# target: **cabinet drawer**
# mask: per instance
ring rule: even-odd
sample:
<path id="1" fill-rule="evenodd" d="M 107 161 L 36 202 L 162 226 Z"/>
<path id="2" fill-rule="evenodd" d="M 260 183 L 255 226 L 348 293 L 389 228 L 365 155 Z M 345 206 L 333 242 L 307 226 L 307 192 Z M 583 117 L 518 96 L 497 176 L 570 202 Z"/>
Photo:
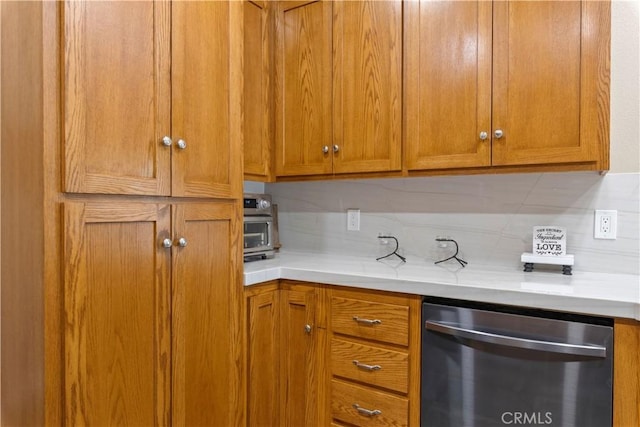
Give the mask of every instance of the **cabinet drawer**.
<path id="1" fill-rule="evenodd" d="M 409 357 L 407 353 L 360 344 L 334 338 L 331 343 L 331 352 L 332 374 L 403 393 L 408 393 L 408 365 Z"/>
<path id="2" fill-rule="evenodd" d="M 350 384 L 337 380 L 332 380 L 331 412 L 333 418 L 348 423 L 358 426 L 408 426 L 408 399 L 399 397 L 393 395 L 359 386 Z M 368 414 L 364 411 L 373 411 Z"/>
<path id="3" fill-rule="evenodd" d="M 337 297 L 333 296 L 331 300 L 331 324 L 333 332 L 373 340 L 406 346 L 408 345 L 409 318 L 409 307 L 405 305 L 399 305 Z"/>

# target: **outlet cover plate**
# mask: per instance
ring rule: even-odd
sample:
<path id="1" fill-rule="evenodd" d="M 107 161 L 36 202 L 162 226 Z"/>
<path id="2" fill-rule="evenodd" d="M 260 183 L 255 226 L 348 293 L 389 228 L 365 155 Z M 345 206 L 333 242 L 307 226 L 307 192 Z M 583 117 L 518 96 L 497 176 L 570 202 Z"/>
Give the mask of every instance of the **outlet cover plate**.
<path id="1" fill-rule="evenodd" d="M 347 230 L 350 231 L 359 231 L 360 229 L 360 209 L 348 209 L 347 212 Z"/>
<path id="2" fill-rule="evenodd" d="M 594 239 L 607 239 L 614 240 L 617 236 L 617 210 L 595 210 L 594 227 Z"/>

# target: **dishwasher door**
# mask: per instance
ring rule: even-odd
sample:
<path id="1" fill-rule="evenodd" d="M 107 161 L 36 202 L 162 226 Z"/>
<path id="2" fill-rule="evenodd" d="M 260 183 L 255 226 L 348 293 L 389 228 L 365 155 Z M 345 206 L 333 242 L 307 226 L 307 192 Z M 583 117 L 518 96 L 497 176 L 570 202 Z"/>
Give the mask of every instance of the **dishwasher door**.
<path id="1" fill-rule="evenodd" d="M 536 310 L 526 315 L 498 311 L 505 307 L 468 304 L 464 306 L 424 302 L 423 306 L 421 425 L 425 427 L 473 427 L 517 425 L 537 426 L 542 425 L 569 427 L 603 427 L 612 425 L 613 328 L 611 319 L 563 315 Z"/>

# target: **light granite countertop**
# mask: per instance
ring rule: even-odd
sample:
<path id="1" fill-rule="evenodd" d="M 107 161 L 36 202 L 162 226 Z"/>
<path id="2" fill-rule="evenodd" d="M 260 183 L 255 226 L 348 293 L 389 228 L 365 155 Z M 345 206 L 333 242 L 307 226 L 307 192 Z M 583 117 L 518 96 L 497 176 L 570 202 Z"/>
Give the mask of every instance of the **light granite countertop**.
<path id="1" fill-rule="evenodd" d="M 404 293 L 537 308 L 560 311 L 640 320 L 640 276 L 624 274 L 609 274 L 574 271 L 572 276 L 562 275 L 561 270 L 526 272 L 472 265 L 462 268 L 454 261 L 437 265 L 428 260 L 408 257 L 405 264 L 394 258 L 378 261 L 374 259 L 299 252 L 279 252 L 274 259 L 248 262 L 244 263 L 244 285 L 249 286 L 277 279 L 284 279 Z"/>

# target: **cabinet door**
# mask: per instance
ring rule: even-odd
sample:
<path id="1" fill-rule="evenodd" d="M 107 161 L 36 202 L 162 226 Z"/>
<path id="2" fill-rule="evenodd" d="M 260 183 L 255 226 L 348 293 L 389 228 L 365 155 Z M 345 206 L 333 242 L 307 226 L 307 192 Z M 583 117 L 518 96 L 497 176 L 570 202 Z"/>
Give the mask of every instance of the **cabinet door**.
<path id="1" fill-rule="evenodd" d="M 280 426 L 279 409 L 279 360 L 281 356 L 279 338 L 280 316 L 279 293 L 278 289 L 250 297 L 248 301 L 248 378 L 248 404 L 247 425 L 253 427 L 264 426 Z"/>
<path id="2" fill-rule="evenodd" d="M 170 16 L 168 2 L 65 1 L 63 8 L 63 26 L 64 60 L 62 64 L 63 75 L 64 189 L 69 192 L 168 195 L 170 191 L 170 170 L 171 148 L 162 144 L 162 137 L 170 134 Z"/>
<path id="3" fill-rule="evenodd" d="M 402 4 L 401 0 L 387 1 L 362 0 L 358 1 L 340 1 L 334 3 L 334 24 L 333 33 L 334 57 L 334 143 L 339 149 L 334 154 L 333 164 L 335 173 L 386 171 L 401 170 L 402 120 Z"/>
<path id="4" fill-rule="evenodd" d="M 169 278 L 170 250 L 162 246 L 162 239 L 169 237 L 169 206 L 150 204 L 117 203 L 64 203 L 64 263 L 65 267 L 64 314 L 64 385 L 65 425 L 136 425 L 157 426 L 169 424 L 170 360 L 170 301 Z"/>
<path id="5" fill-rule="evenodd" d="M 566 163 L 596 161 L 600 158 L 600 151 L 605 144 L 608 153 L 608 98 L 609 38 L 608 34 L 609 16 L 609 2 L 572 1 L 530 2 L 494 2 L 494 56 L 493 60 L 494 80 L 493 121 L 494 130 L 503 130 L 503 137 L 493 139 L 493 165 Z"/>
<path id="6" fill-rule="evenodd" d="M 275 156 L 276 176 L 327 174 L 332 172 L 332 157 L 330 149 L 332 145 L 332 47 L 331 18 L 332 2 L 328 1 L 288 2 L 279 2 L 277 21 L 276 80 L 276 149 Z"/>
<path id="7" fill-rule="evenodd" d="M 614 377 L 613 406 L 614 410 L 613 421 L 613 426 L 635 426 L 640 425 L 640 360 L 638 356 L 640 352 L 640 322 L 627 319 L 616 319 L 614 329 Z"/>
<path id="8" fill-rule="evenodd" d="M 240 324 L 242 249 L 240 245 L 241 235 L 239 210 L 235 204 L 185 204 L 173 206 L 174 241 L 179 243 L 173 248 L 172 271 L 172 340 L 173 370 L 172 377 L 172 424 L 178 426 L 223 426 L 240 425 L 244 401 L 242 393 L 239 362 L 241 353 L 242 337 Z"/>
<path id="9" fill-rule="evenodd" d="M 172 5 L 171 59 L 172 105 L 172 133 L 175 145 L 172 162 L 172 195 L 177 196 L 210 197 L 239 197 L 241 192 L 242 104 L 242 12 L 243 4 L 239 2 L 215 1 L 174 1 Z"/>
<path id="10" fill-rule="evenodd" d="M 272 123 L 273 105 L 272 89 L 273 83 L 272 49 L 273 33 L 273 6 L 267 1 L 244 1 L 244 8 L 244 150 L 244 177 L 251 180 L 268 181 L 271 173 L 271 147 L 273 139 Z"/>
<path id="11" fill-rule="evenodd" d="M 491 164 L 491 60 L 492 3 L 488 1 L 427 1 L 405 2 L 405 64 L 406 140 L 407 144 L 406 165 L 409 170 L 487 166 Z"/>
<path id="12" fill-rule="evenodd" d="M 315 318 L 316 310 L 316 291 L 312 288 L 298 288 L 294 289 L 282 289 L 281 294 L 281 344 L 284 351 L 281 357 L 281 378 L 282 426 L 317 426 L 317 418 L 319 401 L 318 396 L 318 370 L 319 362 L 317 358 L 317 326 Z"/>

